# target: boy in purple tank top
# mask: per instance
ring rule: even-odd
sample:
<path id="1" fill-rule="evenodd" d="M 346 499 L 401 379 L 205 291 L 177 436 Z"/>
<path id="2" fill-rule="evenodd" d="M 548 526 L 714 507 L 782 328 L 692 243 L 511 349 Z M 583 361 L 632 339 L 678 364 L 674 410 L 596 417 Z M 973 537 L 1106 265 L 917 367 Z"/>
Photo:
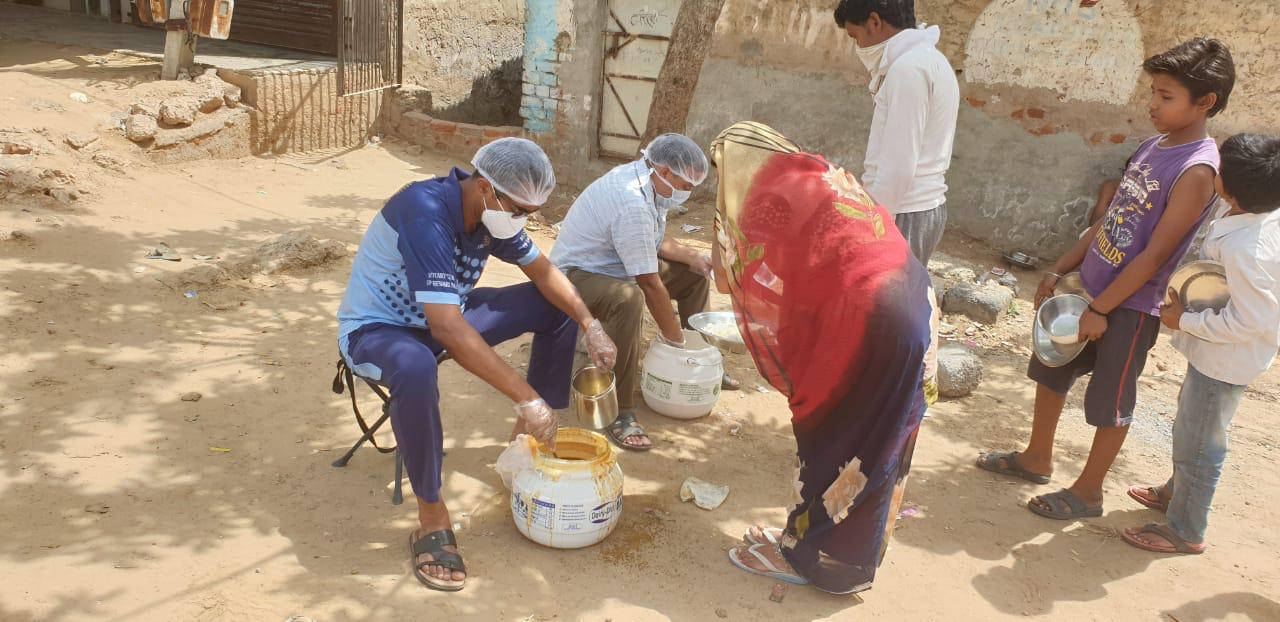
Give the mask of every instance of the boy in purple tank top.
<path id="1" fill-rule="evenodd" d="M 978 467 L 1042 484 L 1050 482 L 1055 431 L 1069 391 L 1078 378 L 1092 373 L 1085 395 L 1086 420 L 1097 428 L 1089 456 L 1080 477 L 1068 488 L 1032 499 L 1027 507 L 1040 516 L 1063 520 L 1102 515 L 1103 482 L 1126 437 L 1136 401 L 1136 383 L 1160 331 L 1160 307 L 1171 276 L 1217 199 L 1215 184 L 1219 162 L 1218 148 L 1206 130 L 1207 119 L 1224 110 L 1235 81 L 1234 63 L 1226 46 L 1217 40 L 1197 38 L 1146 60 L 1143 67 L 1152 80 L 1149 113 L 1159 135 L 1144 142 L 1134 154 L 1107 212 L 1071 250 L 1055 262 L 1037 290 L 1036 307 L 1051 295 L 1061 275 L 1078 269 L 1092 301 L 1080 321 L 1079 339 L 1089 342 L 1076 358 L 1062 367 L 1048 367 L 1032 356 L 1027 375 L 1037 383 L 1032 436 L 1023 452 L 985 453 L 978 459 Z"/>

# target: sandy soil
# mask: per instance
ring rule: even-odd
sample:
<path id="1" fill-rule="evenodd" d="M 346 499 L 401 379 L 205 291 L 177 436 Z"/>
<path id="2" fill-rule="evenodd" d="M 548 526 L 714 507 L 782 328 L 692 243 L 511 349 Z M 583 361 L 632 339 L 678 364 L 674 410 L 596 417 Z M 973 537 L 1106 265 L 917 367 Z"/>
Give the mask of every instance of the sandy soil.
<path id="1" fill-rule="evenodd" d="M 1117 530 L 1159 518 L 1123 496 L 1124 485 L 1167 477 L 1171 419 L 1184 363 L 1163 338 L 1142 384 L 1139 418 L 1109 483 L 1106 516 L 1077 524 L 1038 519 L 1022 506 L 1040 488 L 997 478 L 971 466 L 979 449 L 1018 449 L 1028 429 L 1032 386 L 1023 376 L 1030 302 L 1020 301 L 1021 315 L 971 337 L 983 352 L 988 376 L 976 395 L 939 404 L 922 430 L 906 501 L 919 516 L 902 519 L 875 588 L 858 600 L 793 587 L 781 605 L 768 600 L 771 582 L 733 570 L 724 555 L 751 522 L 781 523 L 789 493 L 793 446 L 784 400 L 775 392 L 725 395 L 712 417 L 687 423 L 642 413 L 659 447 L 647 455 L 625 455 L 626 505 L 618 530 L 600 546 L 572 552 L 548 550 L 523 539 L 512 524 L 501 482 L 491 467 L 514 420 L 505 399 L 452 364 L 442 368 L 448 455 L 445 487 L 472 575 L 467 590 L 454 595 L 426 591 L 409 575 L 404 540 L 415 520 L 412 505 L 390 506 L 391 458 L 365 450 L 343 471 L 329 464 L 358 435 L 345 397 L 331 394 L 337 309 L 350 260 L 297 274 L 243 278 L 188 299 L 156 278 L 192 266 L 195 254 L 234 258 L 285 232 L 302 231 L 355 246 L 381 201 L 407 182 L 446 171 L 450 160 L 391 142 L 322 159 L 216 161 L 161 167 L 139 160 L 134 147 L 107 129 L 111 112 L 130 101 L 129 81 L 147 81 L 156 67 L 133 60 L 94 65 L 83 50 L 0 40 L 0 104 L 6 125 L 102 133 L 99 146 L 129 163 L 125 175 L 94 167 L 84 152 L 57 156 L 84 174 L 92 194 L 67 207 L 45 198 L 7 197 L 0 211 L 0 308 L 6 346 L 0 354 L 0 576 L 0 620 L 281 620 L 297 614 L 320 621 L 418 619 L 514 620 L 999 619 L 1026 617 L 1059 620 L 1280 620 L 1280 550 L 1276 429 L 1279 371 L 1273 369 L 1242 405 L 1210 532 L 1212 548 L 1203 557 L 1169 558 L 1142 553 L 1118 541 Z M 1076 394 L 1060 426 L 1057 486 L 1077 475 L 1090 439 Z M 710 513 L 679 502 L 676 490 L 688 474 L 732 486 L 726 505 Z M 943 250 L 979 264 L 995 260 L 995 252 L 951 238 Z M 142 258 L 162 240 L 184 256 L 180 265 Z M 483 283 L 499 286 L 520 280 L 518 271 L 494 264 Z M 759 382 L 745 357 L 730 362 L 751 389 Z M 707 225 L 708 207 L 672 222 Z M 534 234 L 544 250 L 554 243 L 546 227 Z M 67 96 L 83 90 L 95 102 L 79 105 Z M 519 365 L 518 342 L 500 348 Z M 737 436 L 727 433 L 734 420 L 746 424 Z M 179 400 L 187 391 L 203 394 L 197 402 Z M 706 231 L 683 236 L 706 244 Z"/>

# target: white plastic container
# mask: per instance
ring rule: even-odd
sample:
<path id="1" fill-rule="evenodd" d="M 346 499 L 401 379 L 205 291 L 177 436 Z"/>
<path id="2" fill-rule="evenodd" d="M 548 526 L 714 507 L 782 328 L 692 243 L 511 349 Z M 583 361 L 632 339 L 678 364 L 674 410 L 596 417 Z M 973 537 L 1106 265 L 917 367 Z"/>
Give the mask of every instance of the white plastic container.
<path id="1" fill-rule="evenodd" d="M 643 361 L 642 394 L 647 405 L 656 412 L 676 419 L 693 419 L 708 415 L 719 398 L 724 371 L 722 354 L 717 348 L 710 345 L 695 331 L 685 330 L 685 349 L 677 348 L 654 339 Z"/>
<path id="2" fill-rule="evenodd" d="M 621 513 L 623 501 L 623 474 L 617 463 L 615 451 L 606 438 L 598 433 L 576 428 L 562 428 L 558 431 L 555 456 L 539 450 L 533 454 L 533 466 L 520 471 L 512 480 L 510 505 L 513 519 L 519 531 L 532 541 L 552 548 L 571 549 L 594 545 L 609 535 L 616 526 Z"/>

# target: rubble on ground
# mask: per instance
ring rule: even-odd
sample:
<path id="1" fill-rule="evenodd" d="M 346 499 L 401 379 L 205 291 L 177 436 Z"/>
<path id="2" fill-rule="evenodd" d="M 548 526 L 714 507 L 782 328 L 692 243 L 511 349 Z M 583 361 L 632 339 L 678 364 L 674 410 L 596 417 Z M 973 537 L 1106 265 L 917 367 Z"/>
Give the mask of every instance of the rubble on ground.
<path id="1" fill-rule="evenodd" d="M 71 146 L 74 150 L 81 150 L 99 140 L 98 135 L 93 133 L 73 133 L 68 135 L 64 139 L 67 145 Z"/>
<path id="2" fill-rule="evenodd" d="M 62 204 L 69 204 L 79 199 L 83 193 L 77 185 L 77 176 L 58 165 L 49 166 L 36 158 L 43 150 L 34 147 L 30 152 L 18 154 L 0 154 L 0 199 L 11 194 L 49 197 Z M 13 140 L 7 144 L 19 144 L 19 140 Z M 0 137 L 13 134 L 5 132 L 0 133 Z M 30 145 L 33 141 L 20 143 Z M 0 138 L 0 142 L 10 139 Z"/>
<path id="3" fill-rule="evenodd" d="M 334 240 L 321 240 L 310 234 L 297 232 L 282 235 L 276 240 L 260 246 L 251 258 L 252 264 L 265 274 L 278 274 L 323 266 L 347 257 L 350 253 L 344 243 Z"/>
<path id="4" fill-rule="evenodd" d="M 259 274 L 275 275 L 292 273 L 328 265 L 346 258 L 350 253 L 346 245 L 336 240 L 321 240 L 308 233 L 295 232 L 285 234 L 270 242 L 263 244 L 245 257 L 216 263 L 202 263 L 184 271 L 168 274 L 160 278 L 163 283 L 176 289 L 198 288 L 211 289 L 222 285 L 234 279 L 243 279 Z"/>
<path id="5" fill-rule="evenodd" d="M 109 151 L 101 150 L 93 154 L 92 161 L 99 166 L 110 171 L 121 174 L 125 173 L 126 162 Z"/>
<path id="6" fill-rule="evenodd" d="M 246 109 L 241 107 L 242 89 L 219 78 L 215 69 L 210 68 L 198 73 L 191 81 L 169 81 L 146 84 L 137 88 L 138 97 L 130 106 L 123 124 L 124 133 L 127 138 L 145 148 L 157 152 L 188 144 L 202 143 L 207 138 L 240 124 L 247 124 Z"/>
<path id="7" fill-rule="evenodd" d="M 13 230 L 0 228 L 0 242 L 26 243 L 29 244 L 33 242 L 32 238 L 27 234 L 20 230 Z"/>

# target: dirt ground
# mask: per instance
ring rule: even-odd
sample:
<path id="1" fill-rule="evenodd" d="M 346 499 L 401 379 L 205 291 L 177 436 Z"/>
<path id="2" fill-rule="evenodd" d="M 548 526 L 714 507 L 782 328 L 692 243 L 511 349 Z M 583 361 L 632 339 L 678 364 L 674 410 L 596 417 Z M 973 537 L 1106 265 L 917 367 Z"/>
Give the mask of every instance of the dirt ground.
<path id="1" fill-rule="evenodd" d="M 771 582 L 731 568 L 724 553 L 752 522 L 781 524 L 788 499 L 794 446 L 783 397 L 753 390 L 760 382 L 744 356 L 729 361 L 749 390 L 724 396 L 712 417 L 686 423 L 641 413 L 658 445 L 649 455 L 624 454 L 626 505 L 617 531 L 597 547 L 569 552 L 540 548 L 514 530 L 501 481 L 491 467 L 514 421 L 506 400 L 452 364 L 442 367 L 447 456 L 444 494 L 455 514 L 471 577 L 461 594 L 430 593 L 410 575 L 405 540 L 414 522 L 414 506 L 389 504 L 392 459 L 365 449 L 343 470 L 329 465 L 358 435 L 346 398 L 329 391 L 336 357 L 334 315 L 348 275 L 350 258 L 288 274 L 251 274 L 189 297 L 163 277 L 200 263 L 194 254 L 232 260 L 287 232 L 304 232 L 354 247 L 387 196 L 408 182 L 445 172 L 454 161 L 393 142 L 344 153 L 287 160 L 252 159 L 154 166 L 111 127 L 111 113 L 129 104 L 131 85 L 152 79 L 154 64 L 112 57 L 97 65 L 90 51 L 0 39 L 0 126 L 46 129 L 58 163 L 89 193 L 68 205 L 49 197 L 11 194 L 0 200 L 0 314 L 5 340 L 0 367 L 0 620 L 279 620 L 302 615 L 318 621 L 427 619 L 496 620 L 986 620 L 1028 617 L 1050 620 L 1280 620 L 1280 475 L 1274 430 L 1280 421 L 1280 370 L 1274 369 L 1249 393 L 1236 418 L 1232 449 L 1213 511 L 1209 553 L 1200 557 L 1167 558 L 1138 551 L 1120 542 L 1116 530 L 1158 519 L 1122 493 L 1129 483 L 1160 482 L 1169 474 L 1170 429 L 1184 363 L 1163 337 L 1142 380 L 1138 419 L 1110 480 L 1104 518 L 1062 524 L 1035 517 L 1023 507 L 1031 494 L 1052 489 L 995 478 L 971 465 L 979 449 L 1019 449 L 1027 434 L 1033 386 L 1023 377 L 1033 275 L 1024 275 L 1019 315 L 967 337 L 969 322 L 950 317 L 960 339 L 972 339 L 986 361 L 986 379 L 974 396 L 939 403 L 922 429 L 907 495 L 907 508 L 874 588 L 858 600 L 792 587 L 782 604 L 769 601 Z M 1078 473 L 1090 440 L 1076 392 L 1060 427 L 1055 485 L 1066 485 Z M 732 487 L 725 505 L 710 513 L 677 500 L 678 485 L 689 474 Z M 942 250 L 961 260 L 990 265 L 996 252 L 950 238 Z M 708 225 L 709 207 L 696 205 L 689 216 L 673 219 L 671 232 L 706 245 L 708 230 L 684 235 L 680 224 Z M 519 271 L 494 263 L 482 284 L 503 285 L 521 280 Z M 77 153 L 61 142 L 67 132 L 96 132 L 101 140 Z M 183 257 L 181 264 L 143 258 L 162 241 Z M 103 150 L 125 165 L 117 172 L 92 160 Z M 549 226 L 534 233 L 544 251 L 554 243 Z M 499 350 L 520 364 L 516 341 Z M 68 98 L 75 91 L 91 96 L 89 105 Z"/>

